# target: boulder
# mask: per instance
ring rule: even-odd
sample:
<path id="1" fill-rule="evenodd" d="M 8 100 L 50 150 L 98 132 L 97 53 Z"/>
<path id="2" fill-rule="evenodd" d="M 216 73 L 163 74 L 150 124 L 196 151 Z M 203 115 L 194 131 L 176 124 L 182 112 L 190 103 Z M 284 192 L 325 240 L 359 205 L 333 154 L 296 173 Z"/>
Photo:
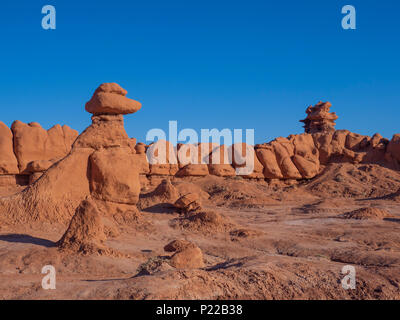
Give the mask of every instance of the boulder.
<path id="1" fill-rule="evenodd" d="M 85 107 L 86 111 L 95 115 L 101 115 L 105 114 L 112 115 L 116 115 L 131 114 L 137 112 L 141 107 L 141 103 L 131 99 L 125 97 L 127 91 L 115 83 L 104 83 L 97 88 L 92 97 L 86 104 Z"/>
<path id="2" fill-rule="evenodd" d="M 145 154 L 146 152 L 146 145 L 143 143 L 140 142 L 135 145 L 135 150 L 137 154 Z"/>
<path id="3" fill-rule="evenodd" d="M 90 186 L 92 196 L 97 199 L 125 204 L 136 204 L 139 199 L 140 187 L 139 176 L 139 172 L 134 160 L 134 158 L 130 148 L 110 148 L 94 152 L 90 157 Z"/>
<path id="4" fill-rule="evenodd" d="M 157 187 L 152 194 L 154 197 L 158 197 L 160 200 L 160 202 L 164 202 L 173 203 L 180 197 L 178 190 L 174 187 L 169 179 L 164 179 Z"/>
<path id="5" fill-rule="evenodd" d="M 181 269 L 191 269 L 202 268 L 206 265 L 204 265 L 203 255 L 201 249 L 194 244 L 188 241 L 184 240 L 175 240 L 168 244 L 164 247 L 165 251 L 170 252 L 175 252 L 171 257 L 169 261 L 170 265 L 176 268 Z"/>
<path id="6" fill-rule="evenodd" d="M 200 196 L 196 193 L 189 193 L 179 198 L 174 204 L 175 207 L 179 209 L 184 213 L 189 213 L 189 212 L 197 210 L 201 208 L 201 203 Z"/>

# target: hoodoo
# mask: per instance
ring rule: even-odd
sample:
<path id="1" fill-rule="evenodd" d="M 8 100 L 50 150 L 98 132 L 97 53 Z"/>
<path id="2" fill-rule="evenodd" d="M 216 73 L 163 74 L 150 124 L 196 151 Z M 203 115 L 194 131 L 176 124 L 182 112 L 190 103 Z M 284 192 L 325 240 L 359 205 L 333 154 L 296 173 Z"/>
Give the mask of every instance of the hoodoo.
<path id="1" fill-rule="evenodd" d="M 69 154 L 57 162 L 44 172 L 41 178 L 21 192 L 14 195 L 0 199 L 0 208 L 3 213 L 1 219 L 14 223 L 36 220 L 56 221 L 66 223 L 70 220 L 79 204 L 89 196 L 98 201 L 99 208 L 113 208 L 120 213 L 125 210 L 134 211 L 139 198 L 140 189 L 139 170 L 135 160 L 135 152 L 133 143 L 124 129 L 123 115 L 136 112 L 142 107 L 140 103 L 124 96 L 128 92 L 115 83 L 106 83 L 99 86 L 91 99 L 86 105 L 86 110 L 93 114 L 92 123 L 75 141 Z M 113 215 L 113 209 L 106 213 Z"/>
<path id="2" fill-rule="evenodd" d="M 299 121 L 304 123 L 305 133 L 331 132 L 335 131 L 335 122 L 338 118 L 335 112 L 330 113 L 330 107 L 332 106 L 330 102 L 324 102 L 320 101 L 314 106 L 309 106 L 306 111 L 307 115 L 306 119 Z"/>

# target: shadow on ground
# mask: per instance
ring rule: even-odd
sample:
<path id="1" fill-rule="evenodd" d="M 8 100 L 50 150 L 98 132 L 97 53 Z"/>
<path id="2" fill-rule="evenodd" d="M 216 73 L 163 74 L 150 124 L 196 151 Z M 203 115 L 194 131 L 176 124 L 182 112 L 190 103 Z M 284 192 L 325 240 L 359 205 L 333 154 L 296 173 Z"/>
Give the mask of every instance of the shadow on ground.
<path id="1" fill-rule="evenodd" d="M 49 248 L 50 247 L 55 247 L 56 243 L 52 241 L 46 239 L 35 237 L 29 235 L 23 234 L 8 234 L 4 235 L 0 235 L 0 241 L 4 241 L 14 243 L 27 243 L 42 246 Z"/>

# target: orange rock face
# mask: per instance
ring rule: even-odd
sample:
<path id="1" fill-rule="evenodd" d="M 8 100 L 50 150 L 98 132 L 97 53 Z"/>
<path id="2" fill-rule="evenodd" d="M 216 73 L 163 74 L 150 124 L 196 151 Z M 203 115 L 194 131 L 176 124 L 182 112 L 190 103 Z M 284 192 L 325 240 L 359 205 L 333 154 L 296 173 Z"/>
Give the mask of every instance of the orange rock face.
<path id="1" fill-rule="evenodd" d="M 299 179 L 302 177 L 299 171 L 291 159 L 294 155 L 294 147 L 289 140 L 283 138 L 281 139 L 279 138 L 274 141 L 270 143 L 273 147 L 277 161 L 283 176 L 283 178 L 288 179 Z"/>
<path id="2" fill-rule="evenodd" d="M 388 144 L 387 149 L 388 156 L 390 156 L 390 160 L 392 160 L 396 162 L 396 166 L 400 164 L 400 134 L 395 134 L 392 139 Z"/>
<path id="3" fill-rule="evenodd" d="M 19 173 L 18 163 L 13 150 L 13 136 L 11 131 L 4 123 L 0 121 L 0 174 L 15 174 Z"/>
<path id="4" fill-rule="evenodd" d="M 37 160 L 58 160 L 63 158 L 70 152 L 72 143 L 78 135 L 77 131 L 73 130 L 67 126 L 63 126 L 57 125 L 46 131 L 36 122 L 26 124 L 20 121 L 15 121 L 12 125 L 11 129 L 13 133 L 14 151 L 18 161 L 20 173 L 26 173 L 27 166 L 29 162 Z"/>
<path id="5" fill-rule="evenodd" d="M 40 172 L 44 172 L 45 171 L 53 165 L 53 162 L 48 160 L 38 160 L 28 163 L 26 171 L 30 173 Z"/>
<path id="6" fill-rule="evenodd" d="M 265 178 L 270 179 L 282 179 L 283 177 L 282 173 L 279 166 L 272 146 L 263 146 L 265 145 L 261 146 L 256 149 L 256 153 L 257 157 L 263 166 L 264 167 L 263 172 Z"/>
<path id="7" fill-rule="evenodd" d="M 101 115 L 97 116 L 92 116 L 92 124 L 82 132 L 78 139 L 74 142 L 74 147 L 83 148 L 87 148 L 98 149 L 106 147 L 130 147 L 130 140 L 124 128 L 124 120 L 122 115 Z"/>
<path id="8" fill-rule="evenodd" d="M 255 151 L 253 147 L 245 143 L 238 143 L 231 146 L 232 158 L 232 166 L 236 169 L 236 174 L 241 175 L 246 178 L 264 178 L 263 170 L 263 166 L 257 157 Z"/>
<path id="9" fill-rule="evenodd" d="M 302 177 L 307 179 L 315 177 L 319 172 L 320 168 L 319 153 L 318 149 L 315 146 L 313 138 L 310 134 L 302 134 L 293 136 L 292 142 L 294 146 L 294 155 L 292 160 Z"/>
<path id="10" fill-rule="evenodd" d="M 91 193 L 94 198 L 112 202 L 128 204 L 136 204 L 139 199 L 140 187 L 139 176 L 139 172 L 135 164 L 130 148 L 107 148 L 109 149 L 100 150 L 93 153 L 90 158 L 90 181 Z"/>

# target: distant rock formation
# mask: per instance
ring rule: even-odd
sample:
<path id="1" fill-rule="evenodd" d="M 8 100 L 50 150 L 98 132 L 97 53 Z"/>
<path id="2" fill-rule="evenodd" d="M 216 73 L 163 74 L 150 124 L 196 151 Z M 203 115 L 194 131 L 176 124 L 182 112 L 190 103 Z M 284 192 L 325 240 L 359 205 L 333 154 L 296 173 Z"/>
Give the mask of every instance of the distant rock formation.
<path id="1" fill-rule="evenodd" d="M 138 202 L 140 190 L 148 185 L 154 179 L 164 179 L 170 177 L 198 177 L 210 175 L 225 177 L 236 177 L 241 170 L 246 168 L 247 161 L 253 161 L 254 170 L 240 176 L 250 179 L 281 179 L 288 180 L 311 179 L 319 175 L 326 166 L 333 162 L 368 163 L 380 164 L 396 170 L 400 170 L 400 134 L 395 134 L 390 142 L 377 133 L 371 137 L 353 133 L 347 130 L 335 130 L 336 113 L 330 111 L 331 103 L 322 101 L 306 109 L 307 118 L 303 120 L 306 133 L 277 138 L 270 142 L 251 146 L 244 143 L 238 143 L 230 146 L 213 143 L 179 144 L 175 147 L 171 142 L 163 140 L 147 145 L 129 137 L 125 131 L 123 115 L 136 112 L 142 107 L 140 103 L 126 97 L 127 91 L 115 83 L 106 83 L 99 86 L 85 106 L 86 111 L 92 113 L 92 124 L 78 136 L 78 132 L 67 127 L 57 125 L 47 131 L 35 122 L 26 124 L 16 120 L 10 129 L 0 121 L 0 175 L 20 175 L 29 176 L 29 180 L 33 185 L 14 197 L 19 201 L 18 207 L 31 206 L 32 218 L 38 220 L 40 215 L 48 215 L 61 220 L 70 218 L 78 205 L 86 196 L 91 195 L 94 200 L 105 202 L 98 207 L 135 206 Z M 159 187 L 171 188 L 171 183 L 166 182 Z M 175 199 L 170 199 L 169 203 L 174 203 Z"/>
<path id="2" fill-rule="evenodd" d="M 0 174 L 19 174 L 18 162 L 13 150 L 13 136 L 11 130 L 2 122 L 0 122 Z"/>
<path id="3" fill-rule="evenodd" d="M 54 162 L 59 160 L 66 156 L 70 152 L 72 144 L 78 135 L 78 132 L 65 125 L 62 128 L 60 125 L 56 125 L 48 130 L 47 131 L 41 127 L 39 123 L 34 122 L 27 124 L 20 121 L 16 121 L 12 124 L 11 128 L 13 135 L 14 152 L 18 161 L 19 170 L 21 174 L 27 174 L 26 170 L 29 162 L 37 160 L 51 160 Z"/>
<path id="4" fill-rule="evenodd" d="M 299 121 L 304 123 L 305 132 L 313 134 L 313 133 L 326 132 L 335 132 L 335 121 L 339 118 L 334 112 L 330 113 L 330 107 L 332 106 L 330 102 L 324 102 L 320 101 L 314 106 L 309 106 L 306 111 L 307 115 L 306 119 Z"/>

